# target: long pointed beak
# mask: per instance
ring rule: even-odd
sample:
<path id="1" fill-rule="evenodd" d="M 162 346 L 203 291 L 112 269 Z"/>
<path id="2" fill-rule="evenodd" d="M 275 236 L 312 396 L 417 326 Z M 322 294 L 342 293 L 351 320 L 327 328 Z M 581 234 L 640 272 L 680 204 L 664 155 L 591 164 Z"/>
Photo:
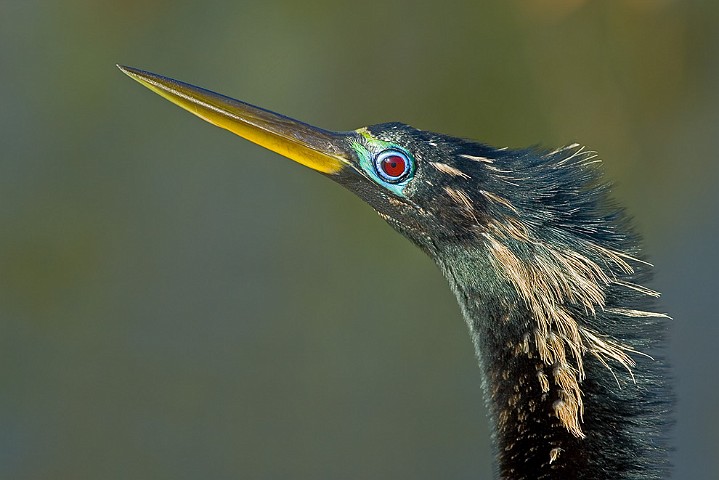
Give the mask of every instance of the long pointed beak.
<path id="1" fill-rule="evenodd" d="M 326 131 L 252 105 L 179 81 L 134 68 L 117 65 L 123 72 L 151 90 L 186 110 L 217 126 L 228 130 L 246 139 L 315 170 L 330 175 L 337 174 L 350 164 L 352 153 L 346 142 L 348 134 Z"/>

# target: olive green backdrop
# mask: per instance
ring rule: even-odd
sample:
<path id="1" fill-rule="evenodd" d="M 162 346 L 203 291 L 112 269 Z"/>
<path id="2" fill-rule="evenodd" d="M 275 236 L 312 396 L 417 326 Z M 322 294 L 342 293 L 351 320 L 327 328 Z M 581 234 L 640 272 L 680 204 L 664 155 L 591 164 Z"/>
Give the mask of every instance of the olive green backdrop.
<path id="1" fill-rule="evenodd" d="M 557 145 L 578 141 L 599 152 L 619 198 L 634 216 L 658 271 L 653 286 L 664 293 L 663 308 L 674 317 L 670 352 L 677 376 L 676 479 L 719 479 L 719 376 L 716 372 L 719 173 L 719 3 L 707 1 L 620 1 L 538 0 L 481 2 L 233 1 L 216 2 L 0 0 L 0 479 L 369 479 L 489 479 L 492 470 L 487 422 L 472 347 L 453 297 L 434 265 L 351 194 L 317 174 L 204 123 L 140 87 L 113 67 L 117 61 L 198 84 L 327 128 L 343 130 L 393 120 L 502 146 Z"/>

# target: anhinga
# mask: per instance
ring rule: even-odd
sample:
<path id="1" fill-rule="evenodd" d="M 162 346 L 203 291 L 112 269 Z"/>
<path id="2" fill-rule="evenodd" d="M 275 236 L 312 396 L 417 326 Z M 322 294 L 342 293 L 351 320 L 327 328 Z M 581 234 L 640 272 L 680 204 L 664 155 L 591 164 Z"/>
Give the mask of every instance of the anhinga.
<path id="1" fill-rule="evenodd" d="M 443 272 L 456 296 L 475 345 L 492 426 L 498 477 L 508 479 L 654 479 L 669 475 L 667 428 L 671 421 L 671 400 L 666 363 L 647 354 L 661 349 L 667 316 L 650 310 L 658 293 L 644 286 L 651 267 L 640 255 L 637 235 L 632 232 L 625 214 L 608 200 L 608 186 L 601 181 L 594 154 L 574 144 L 555 150 L 493 148 L 484 144 L 416 129 L 401 123 L 379 124 L 347 132 L 327 131 L 179 81 L 129 67 L 120 67 L 125 74 L 191 113 L 317 171 L 342 184 L 374 208 L 383 219 L 432 258 Z"/>

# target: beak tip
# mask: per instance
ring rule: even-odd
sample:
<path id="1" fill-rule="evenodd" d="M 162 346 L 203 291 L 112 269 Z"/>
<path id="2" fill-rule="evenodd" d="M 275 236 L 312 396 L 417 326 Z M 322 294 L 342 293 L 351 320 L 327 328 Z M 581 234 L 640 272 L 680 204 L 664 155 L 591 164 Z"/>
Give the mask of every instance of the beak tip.
<path id="1" fill-rule="evenodd" d="M 145 76 L 143 71 L 135 68 L 119 64 L 116 64 L 116 67 L 129 77 L 137 81 L 139 81 Z"/>

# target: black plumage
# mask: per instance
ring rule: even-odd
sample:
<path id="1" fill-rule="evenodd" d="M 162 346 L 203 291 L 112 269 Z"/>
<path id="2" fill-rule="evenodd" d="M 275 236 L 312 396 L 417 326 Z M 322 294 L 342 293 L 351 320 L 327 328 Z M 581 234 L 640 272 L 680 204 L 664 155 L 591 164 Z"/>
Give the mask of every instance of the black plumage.
<path id="1" fill-rule="evenodd" d="M 672 399 L 668 385 L 668 370 L 662 354 L 667 317 L 654 312 L 656 293 L 642 286 L 649 280 L 651 266 L 640 256 L 638 236 L 632 231 L 627 215 L 608 198 L 609 184 L 602 182 L 595 155 L 575 145 L 557 151 L 496 149 L 479 143 L 418 130 L 395 122 L 367 128 L 374 137 L 402 146 L 413 153 L 418 164 L 413 184 L 404 191 L 411 206 L 399 206 L 372 192 L 360 194 L 397 230 L 410 239 L 435 260 L 453 288 L 470 330 L 483 374 L 485 394 L 492 421 L 500 477 L 505 478 L 544 478 L 631 479 L 664 478 L 668 471 L 667 430 L 671 422 Z M 558 364 L 541 358 L 536 342 L 537 319 L 531 302 L 542 301 L 544 293 L 555 296 L 548 302 L 551 308 L 562 308 L 575 320 L 580 331 L 585 329 L 600 340 L 597 346 L 581 335 L 580 359 L 565 353 L 564 361 L 574 370 L 583 406 L 578 423 L 581 433 L 573 430 L 555 414 L 556 402 L 562 401 L 562 387 L 551 379 Z M 573 288 L 582 289 L 582 281 L 591 282 L 604 298 L 572 298 L 554 284 L 536 296 L 522 295 L 507 270 L 533 271 L 530 264 L 548 262 L 540 272 L 562 279 L 573 276 L 572 268 L 599 268 L 602 273 L 568 281 Z M 550 262 L 554 254 L 578 258 L 579 265 Z M 626 355 L 619 358 L 601 351 L 604 342 Z M 550 389 L 544 393 L 537 377 L 540 370 L 545 372 Z M 507 252 L 497 260 L 491 241 L 498 241 Z M 561 318 L 548 324 L 548 335 L 561 331 Z M 519 261 L 519 265 L 497 266 L 508 257 Z M 529 288 L 543 290 L 536 285 L 547 280 L 536 278 L 529 281 Z"/>

